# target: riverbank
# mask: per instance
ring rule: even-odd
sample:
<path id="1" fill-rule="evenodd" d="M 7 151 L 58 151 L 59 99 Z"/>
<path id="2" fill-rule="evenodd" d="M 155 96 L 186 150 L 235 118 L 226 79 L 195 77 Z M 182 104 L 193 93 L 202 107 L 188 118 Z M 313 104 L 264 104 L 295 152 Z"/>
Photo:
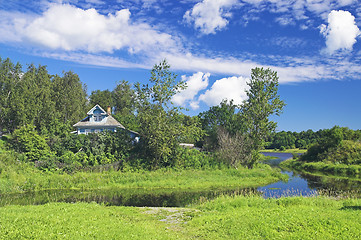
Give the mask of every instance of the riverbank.
<path id="1" fill-rule="evenodd" d="M 72 174 L 49 172 L 43 172 L 25 163 L 13 161 L 13 164 L 3 165 L 3 169 L 0 173 L 0 194 L 11 193 L 16 193 L 54 189 L 78 189 L 82 190 L 97 189 L 109 189 L 113 188 L 122 189 L 140 188 L 147 189 L 194 190 L 203 190 L 219 188 L 251 188 L 265 185 L 283 179 L 287 179 L 287 175 L 282 175 L 279 170 L 271 169 L 269 166 L 260 164 L 259 166 L 253 169 L 247 169 L 243 168 L 235 169 L 231 168 L 200 170 L 185 169 L 181 170 L 171 169 L 162 169 L 154 171 L 105 171 L 100 173 L 88 172 L 79 172 Z"/>
<path id="2" fill-rule="evenodd" d="M 30 206 L 6 206 L 0 208 L 0 221 L 2 225 L 0 232 L 1 239 L 18 239 L 22 238 L 45 239 L 115 239 L 121 236 L 125 239 L 284 239 L 358 239 L 361 234 L 361 219 L 359 215 L 361 208 L 361 199 L 333 199 L 321 196 L 308 198 L 302 197 L 291 197 L 276 199 L 264 199 L 258 196 L 225 196 L 186 208 L 145 208 L 123 207 L 110 207 L 93 203 L 52 203 L 44 205 Z"/>
<path id="3" fill-rule="evenodd" d="M 319 162 L 305 162 L 301 161 L 298 159 L 290 159 L 280 163 L 280 166 L 283 168 L 293 169 L 299 171 L 303 171 L 311 173 L 316 173 L 331 174 L 340 176 L 355 177 L 359 179 L 361 179 L 361 166 L 359 165 L 353 165 L 339 164 Z"/>
<path id="4" fill-rule="evenodd" d="M 306 150 L 308 149 L 301 149 L 295 148 L 297 149 L 291 149 L 281 150 L 283 151 L 276 149 L 265 149 L 260 152 L 276 153 L 289 153 L 302 154 L 308 151 Z"/>

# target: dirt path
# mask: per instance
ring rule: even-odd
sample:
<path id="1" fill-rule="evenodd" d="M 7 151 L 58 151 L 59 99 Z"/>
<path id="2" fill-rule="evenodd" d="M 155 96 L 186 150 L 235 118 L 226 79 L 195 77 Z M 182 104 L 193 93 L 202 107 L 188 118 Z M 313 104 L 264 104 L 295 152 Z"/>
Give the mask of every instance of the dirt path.
<path id="1" fill-rule="evenodd" d="M 182 225 L 187 224 L 188 221 L 192 219 L 195 215 L 199 213 L 200 211 L 196 209 L 186 208 L 181 208 L 159 207 L 145 207 L 144 209 L 144 213 L 153 215 L 160 219 L 158 220 L 164 222 L 168 225 L 168 229 L 171 229 L 176 231 L 180 231 L 182 229 Z"/>

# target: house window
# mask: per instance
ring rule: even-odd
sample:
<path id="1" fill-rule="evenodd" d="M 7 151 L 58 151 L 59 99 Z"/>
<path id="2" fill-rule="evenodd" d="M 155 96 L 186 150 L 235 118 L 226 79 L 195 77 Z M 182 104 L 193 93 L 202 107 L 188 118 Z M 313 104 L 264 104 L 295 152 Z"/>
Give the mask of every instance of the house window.
<path id="1" fill-rule="evenodd" d="M 80 133 L 85 133 L 85 129 L 80 129 Z"/>
<path id="2" fill-rule="evenodd" d="M 100 115 L 94 115 L 94 120 L 95 122 L 100 121 L 102 120 L 102 116 Z"/>

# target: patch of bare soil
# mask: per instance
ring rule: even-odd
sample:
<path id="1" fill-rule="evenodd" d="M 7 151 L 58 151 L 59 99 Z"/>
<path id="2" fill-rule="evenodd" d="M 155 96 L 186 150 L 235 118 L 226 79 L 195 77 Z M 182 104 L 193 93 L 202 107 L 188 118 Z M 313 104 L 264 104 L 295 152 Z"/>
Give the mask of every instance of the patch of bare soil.
<path id="1" fill-rule="evenodd" d="M 182 229 L 182 225 L 186 224 L 189 220 L 191 220 L 198 212 L 199 214 L 199 210 L 187 208 L 181 208 L 159 207 L 145 207 L 144 209 L 144 213 L 153 215 L 159 219 L 159 221 L 165 222 L 168 226 L 167 228 L 173 230 L 179 231 Z"/>

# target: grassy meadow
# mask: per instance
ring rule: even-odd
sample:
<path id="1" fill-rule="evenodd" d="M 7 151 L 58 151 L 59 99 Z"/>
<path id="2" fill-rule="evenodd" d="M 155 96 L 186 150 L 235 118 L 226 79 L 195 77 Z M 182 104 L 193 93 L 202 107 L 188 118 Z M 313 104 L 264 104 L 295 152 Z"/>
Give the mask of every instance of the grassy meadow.
<path id="1" fill-rule="evenodd" d="M 0 208 L 0 239 L 358 239 L 361 235 L 361 199 L 332 199 L 324 197 L 291 197 L 276 199 L 264 199 L 258 196 L 224 196 L 186 208 L 145 208 L 105 206 L 94 203 L 51 203 L 43 205 L 27 206 L 6 206 Z"/>

